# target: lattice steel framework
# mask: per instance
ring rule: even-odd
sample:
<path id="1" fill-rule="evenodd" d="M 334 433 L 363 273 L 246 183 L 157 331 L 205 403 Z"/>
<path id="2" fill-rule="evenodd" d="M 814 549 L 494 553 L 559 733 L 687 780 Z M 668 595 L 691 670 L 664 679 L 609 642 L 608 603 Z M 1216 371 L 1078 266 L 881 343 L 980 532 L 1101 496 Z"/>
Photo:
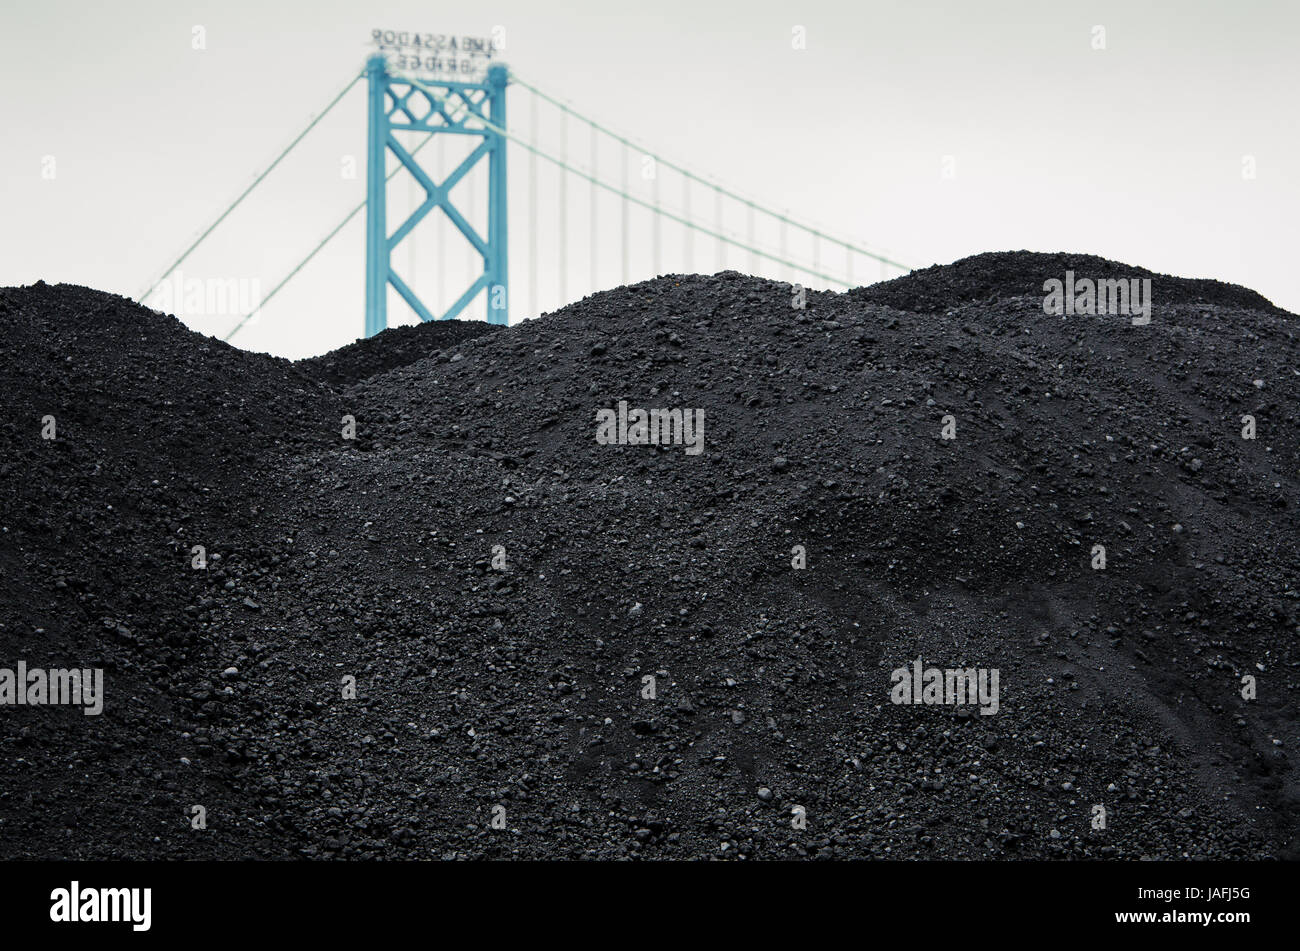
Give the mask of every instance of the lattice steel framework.
<path id="1" fill-rule="evenodd" d="M 414 83 L 390 72 L 383 55 L 374 55 L 367 62 L 366 74 L 369 85 L 369 112 L 367 168 L 367 258 L 365 335 L 369 338 L 387 327 L 387 289 L 391 284 L 423 321 L 457 318 L 481 291 L 487 295 L 487 317 L 490 323 L 508 324 L 508 244 L 506 138 L 499 130 L 506 129 L 506 90 L 509 74 L 505 65 L 491 64 L 482 83 L 429 79 Z M 446 312 L 436 317 L 391 266 L 392 251 L 434 208 L 441 209 L 483 260 L 483 271 Z M 476 136 L 482 141 L 439 183 L 395 137 L 395 130 Z M 425 191 L 426 198 L 391 235 L 387 232 L 386 159 L 389 149 Z M 487 159 L 489 182 L 487 236 L 481 235 L 451 201 L 451 191 L 483 159 Z"/>

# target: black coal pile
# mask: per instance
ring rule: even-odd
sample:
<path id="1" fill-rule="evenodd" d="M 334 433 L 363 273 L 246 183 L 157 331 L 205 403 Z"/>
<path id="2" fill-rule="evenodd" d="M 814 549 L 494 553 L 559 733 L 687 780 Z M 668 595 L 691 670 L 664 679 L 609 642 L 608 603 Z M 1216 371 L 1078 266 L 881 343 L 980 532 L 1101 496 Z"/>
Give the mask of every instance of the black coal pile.
<path id="1" fill-rule="evenodd" d="M 65 285 L 0 290 L 0 441 L 0 667 L 104 669 L 104 712 L 87 717 L 78 706 L 0 706 L 0 855 L 6 858 L 627 858 L 1295 858 L 1299 532 L 1300 356 L 1297 319 L 1240 287 L 1170 278 L 1094 258 L 1020 253 L 981 256 L 847 294 L 812 293 L 799 309 L 788 285 L 738 275 L 671 276 L 602 293 L 508 330 L 413 328 L 297 364 L 235 350 L 117 297 Z M 1070 267 L 1080 276 L 1153 278 L 1152 319 L 1044 314 L 1042 284 Z M 997 674 L 996 703 L 894 702 L 914 666 Z M 680 445 L 609 444 L 598 411 L 673 410 L 704 425 Z"/>
<path id="2" fill-rule="evenodd" d="M 298 367 L 310 376 L 336 386 L 352 384 L 395 368 L 419 361 L 434 352 L 451 347 L 468 339 L 504 329 L 499 326 L 477 321 L 438 321 L 392 328 L 371 339 L 362 339 L 326 354 L 298 361 Z"/>
<path id="3" fill-rule="evenodd" d="M 990 305 L 1018 298 L 1031 298 L 1035 307 L 1041 305 L 1046 279 L 1063 279 L 1068 271 L 1083 279 L 1144 279 L 1152 281 L 1153 295 L 1162 306 L 1215 304 L 1231 308 L 1280 312 L 1253 290 L 1215 280 L 1196 280 L 1161 275 L 1144 268 L 1124 265 L 1091 255 L 1061 253 L 1049 254 L 1021 252 L 986 253 L 943 266 L 938 265 L 912 272 L 906 277 L 858 289 L 852 293 L 857 299 L 921 313 L 944 312 L 960 304 L 983 302 Z"/>

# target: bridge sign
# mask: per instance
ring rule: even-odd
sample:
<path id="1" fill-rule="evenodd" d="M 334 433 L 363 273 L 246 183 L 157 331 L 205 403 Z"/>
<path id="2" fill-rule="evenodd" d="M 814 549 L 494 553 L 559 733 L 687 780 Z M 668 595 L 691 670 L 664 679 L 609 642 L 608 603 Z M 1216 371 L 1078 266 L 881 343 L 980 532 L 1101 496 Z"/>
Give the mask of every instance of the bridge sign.
<path id="1" fill-rule="evenodd" d="M 387 60 L 391 68 L 417 75 L 473 81 L 482 78 L 498 49 L 492 38 L 420 32 L 373 29 L 372 41 Z"/>

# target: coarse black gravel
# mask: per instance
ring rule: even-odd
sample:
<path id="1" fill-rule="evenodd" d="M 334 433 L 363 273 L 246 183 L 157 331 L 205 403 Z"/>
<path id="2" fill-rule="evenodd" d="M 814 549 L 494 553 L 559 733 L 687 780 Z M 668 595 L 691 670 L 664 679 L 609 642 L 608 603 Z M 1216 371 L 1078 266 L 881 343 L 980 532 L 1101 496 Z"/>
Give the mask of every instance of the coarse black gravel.
<path id="1" fill-rule="evenodd" d="M 0 289 L 0 667 L 104 667 L 108 694 L 100 717 L 69 707 L 0 706 L 0 858 L 1297 858 L 1297 671 L 1300 451 L 1298 320 L 1243 287 L 1166 277 L 1096 258 L 1019 252 L 983 255 L 845 294 L 813 293 L 795 310 L 789 285 L 734 274 L 674 275 L 601 293 L 517 326 L 429 325 L 399 330 L 299 363 L 236 350 L 120 297 L 68 285 Z M 1153 319 L 1044 315 L 1042 283 L 1070 268 L 1080 276 L 1153 278 Z M 921 657 L 927 666 L 999 669 L 1000 710 L 890 703 L 891 671 Z M 705 450 L 597 443 L 596 411 L 618 405 L 704 410 Z M 191 546 L 206 546 L 208 568 L 191 568 Z M 44 416 L 56 417 L 57 439 L 41 439 Z M 1257 439 L 1242 439 L 1244 415 L 1256 418 Z"/>
<path id="2" fill-rule="evenodd" d="M 363 339 L 322 355 L 297 361 L 297 366 L 311 376 L 336 386 L 353 384 L 390 370 L 424 359 L 435 351 L 452 347 L 468 339 L 504 329 L 481 321 L 446 320 L 392 328 L 384 331 L 382 340 Z"/>

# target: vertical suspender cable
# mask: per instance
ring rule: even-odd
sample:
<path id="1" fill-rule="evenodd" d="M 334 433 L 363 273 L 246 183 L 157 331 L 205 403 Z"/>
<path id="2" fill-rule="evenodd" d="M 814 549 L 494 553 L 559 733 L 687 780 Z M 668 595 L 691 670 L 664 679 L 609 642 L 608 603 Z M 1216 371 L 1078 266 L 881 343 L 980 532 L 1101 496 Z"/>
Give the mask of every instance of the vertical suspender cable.
<path id="1" fill-rule="evenodd" d="M 662 219 L 660 213 L 660 187 L 657 163 L 651 166 L 653 172 L 652 185 L 653 204 L 655 212 L 652 223 L 652 229 L 653 251 L 652 255 L 653 267 L 653 277 L 658 277 L 661 272 L 661 229 Z"/>
<path id="2" fill-rule="evenodd" d="M 629 281 L 629 203 L 628 148 L 624 144 L 622 155 L 622 211 L 621 218 L 622 238 L 621 242 L 622 258 L 622 284 L 627 285 Z"/>
<path id="3" fill-rule="evenodd" d="M 590 218 L 589 237 L 590 259 L 590 294 L 599 290 L 598 271 L 598 250 L 597 235 L 598 213 L 598 191 L 595 183 L 598 176 L 598 147 L 597 130 L 594 125 L 589 125 L 590 143 L 590 172 L 592 179 L 590 186 L 589 209 Z"/>
<path id="4" fill-rule="evenodd" d="M 559 176 L 558 197 L 559 206 L 558 210 L 560 235 L 559 244 L 559 301 L 556 307 L 562 307 L 568 303 L 567 285 L 567 180 L 565 171 L 562 166 L 557 172 Z M 568 165 L 567 144 L 567 107 L 562 105 L 560 115 L 560 155 L 563 162 Z"/>
<path id="5" fill-rule="evenodd" d="M 783 215 L 779 220 L 779 229 L 780 253 L 782 258 L 788 260 L 789 256 L 787 252 L 787 219 Z M 793 269 L 786 268 L 793 284 L 795 276 Z"/>
<path id="6" fill-rule="evenodd" d="M 530 103 L 530 130 L 533 148 L 529 151 L 529 191 L 528 206 L 529 210 L 528 229 L 530 245 L 529 256 L 529 295 L 531 316 L 539 316 L 538 303 L 538 262 L 537 173 L 538 115 L 538 97 L 533 93 Z"/>
<path id="7" fill-rule="evenodd" d="M 694 273 L 693 242 L 693 229 L 684 226 L 684 273 Z M 683 175 L 683 218 L 690 220 L 690 202 L 691 194 L 690 179 Z"/>
<path id="8" fill-rule="evenodd" d="M 721 187 L 715 184 L 715 231 L 720 237 L 723 233 L 722 194 Z M 725 260 L 726 250 L 723 242 L 719 236 L 715 249 L 716 271 L 725 270 Z"/>
<path id="9" fill-rule="evenodd" d="M 755 247 L 755 205 L 751 202 L 747 202 L 748 226 L 748 243 L 751 249 Z M 751 250 L 749 256 L 749 270 L 751 274 L 755 274 L 758 268 L 756 254 Z"/>

